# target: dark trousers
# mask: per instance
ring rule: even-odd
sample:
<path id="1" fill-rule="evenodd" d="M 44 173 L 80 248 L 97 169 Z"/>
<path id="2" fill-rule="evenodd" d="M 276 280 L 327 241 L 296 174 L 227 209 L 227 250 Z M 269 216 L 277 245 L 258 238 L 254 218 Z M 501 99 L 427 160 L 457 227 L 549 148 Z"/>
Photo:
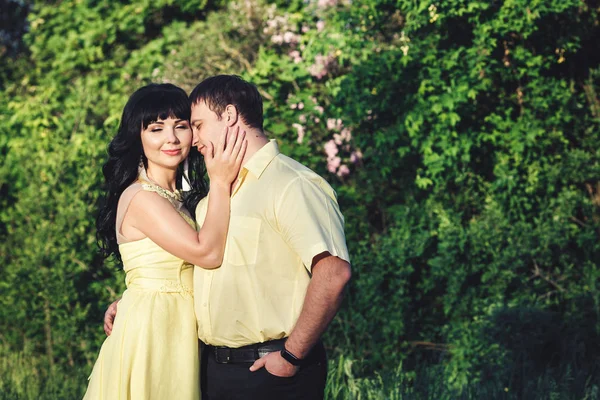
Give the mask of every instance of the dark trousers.
<path id="1" fill-rule="evenodd" d="M 231 400 L 238 399 L 248 400 L 257 399 L 264 400 L 269 399 L 286 400 L 290 399 L 307 400 L 319 400 L 324 398 L 324 392 L 327 374 L 327 362 L 325 350 L 320 341 L 312 350 L 308 364 L 301 367 L 297 374 L 292 377 L 278 377 L 269 373 L 264 367 L 252 373 L 249 368 L 253 363 L 240 363 L 220 364 L 216 362 L 214 354 L 208 347 L 203 346 L 201 372 L 202 400 Z"/>

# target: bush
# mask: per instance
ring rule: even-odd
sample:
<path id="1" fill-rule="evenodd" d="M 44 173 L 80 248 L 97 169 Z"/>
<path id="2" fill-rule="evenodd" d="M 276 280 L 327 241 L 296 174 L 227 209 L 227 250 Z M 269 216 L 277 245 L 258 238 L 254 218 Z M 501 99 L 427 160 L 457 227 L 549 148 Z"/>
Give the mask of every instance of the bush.
<path id="1" fill-rule="evenodd" d="M 45 359 L 49 368 L 90 370 L 103 336 L 100 322 L 107 303 L 123 289 L 123 276 L 114 263 L 101 261 L 96 252 L 93 223 L 101 186 L 100 168 L 126 98 L 137 87 L 149 81 L 169 81 L 189 89 L 207 74 L 237 73 L 257 84 L 265 100 L 266 129 L 284 151 L 326 177 L 337 190 L 344 215 L 354 272 L 347 299 L 325 337 L 335 366 L 338 360 L 355 360 L 351 380 L 359 389 L 344 388 L 350 378 L 333 369 L 330 396 L 403 396 L 508 398 L 533 392 L 597 398 L 598 370 L 592 355 L 600 332 L 599 208 L 600 60 L 595 49 L 599 31 L 597 6 L 580 0 L 499 2 L 450 0 L 437 4 L 399 0 L 281 2 L 212 2 L 191 0 L 125 3 L 68 1 L 32 4 L 24 29 L 12 29 L 12 39 L 27 31 L 22 42 L 10 42 L 14 51 L 1 54 L 0 185 L 0 289 L 0 335 L 6 354 L 22 352 Z M 406 390 L 393 388 L 397 378 L 406 383 Z"/>

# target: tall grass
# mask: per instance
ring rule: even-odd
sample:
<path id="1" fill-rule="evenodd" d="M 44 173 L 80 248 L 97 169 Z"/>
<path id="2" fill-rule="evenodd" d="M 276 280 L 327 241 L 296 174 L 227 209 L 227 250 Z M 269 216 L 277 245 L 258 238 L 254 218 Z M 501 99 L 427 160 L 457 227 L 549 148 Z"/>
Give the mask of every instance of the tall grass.
<path id="1" fill-rule="evenodd" d="M 15 399 L 24 400 L 57 400 L 82 399 L 86 386 L 88 368 L 72 368 L 66 369 L 59 367 L 50 367 L 45 357 L 34 356 L 28 352 L 10 352 L 5 347 L 0 345 L 0 400 L 11 400 Z"/>
<path id="2" fill-rule="evenodd" d="M 459 391 L 451 388 L 443 364 L 423 365 L 415 371 L 404 370 L 400 364 L 395 370 L 378 372 L 373 377 L 356 377 L 353 372 L 356 362 L 343 357 L 330 361 L 328 380 L 326 390 L 326 398 L 330 400 L 343 400 L 347 399 L 368 400 L 466 400 L 474 399 L 522 400 L 600 400 L 600 381 L 591 377 L 585 382 L 584 387 L 571 378 L 574 374 L 570 371 L 559 377 L 554 376 L 549 372 L 519 387 L 512 387 L 503 382 L 491 379 L 468 384 Z"/>
<path id="3" fill-rule="evenodd" d="M 423 367 L 418 371 L 405 371 L 400 364 L 395 370 L 381 372 L 369 377 L 356 377 L 354 371 L 357 363 L 342 356 L 336 359 L 330 360 L 326 394 L 327 400 L 426 400 L 498 399 L 557 400 L 600 400 L 600 383 L 589 378 L 584 389 L 574 390 L 568 375 L 558 379 L 546 375 L 533 382 L 529 382 L 526 391 L 506 387 L 499 382 L 487 381 L 469 385 L 460 392 L 452 389 L 448 385 L 441 365 L 432 365 Z M 82 398 L 87 384 L 88 367 L 74 367 L 70 368 L 58 367 L 50 368 L 45 358 L 24 352 L 12 353 L 0 345 L 0 400 L 78 400 Z"/>

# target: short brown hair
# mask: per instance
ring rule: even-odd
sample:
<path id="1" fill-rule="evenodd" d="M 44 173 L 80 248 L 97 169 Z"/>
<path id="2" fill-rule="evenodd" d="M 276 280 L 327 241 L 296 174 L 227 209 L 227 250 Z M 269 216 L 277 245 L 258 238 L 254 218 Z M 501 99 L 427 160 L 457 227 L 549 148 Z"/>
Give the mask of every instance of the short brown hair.
<path id="1" fill-rule="evenodd" d="M 236 75 L 217 75 L 204 80 L 194 88 L 189 97 L 192 104 L 196 104 L 203 100 L 206 103 L 210 110 L 216 113 L 219 118 L 229 104 L 234 105 L 245 124 L 253 128 L 257 128 L 263 131 L 263 109 L 262 98 L 255 85 L 248 82 Z"/>

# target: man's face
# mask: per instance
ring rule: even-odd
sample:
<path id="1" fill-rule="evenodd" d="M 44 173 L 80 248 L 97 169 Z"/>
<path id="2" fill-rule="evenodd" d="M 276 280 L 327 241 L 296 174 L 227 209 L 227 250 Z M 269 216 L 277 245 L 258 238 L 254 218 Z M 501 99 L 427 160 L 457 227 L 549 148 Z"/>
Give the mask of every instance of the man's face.
<path id="1" fill-rule="evenodd" d="M 226 120 L 223 118 L 219 119 L 216 113 L 210 110 L 208 106 L 203 100 L 194 104 L 191 109 L 191 120 L 194 137 L 193 144 L 197 146 L 200 153 L 205 155 L 206 147 L 207 143 L 212 143 L 214 147 L 218 143 L 220 138 L 224 133 L 226 125 Z"/>

